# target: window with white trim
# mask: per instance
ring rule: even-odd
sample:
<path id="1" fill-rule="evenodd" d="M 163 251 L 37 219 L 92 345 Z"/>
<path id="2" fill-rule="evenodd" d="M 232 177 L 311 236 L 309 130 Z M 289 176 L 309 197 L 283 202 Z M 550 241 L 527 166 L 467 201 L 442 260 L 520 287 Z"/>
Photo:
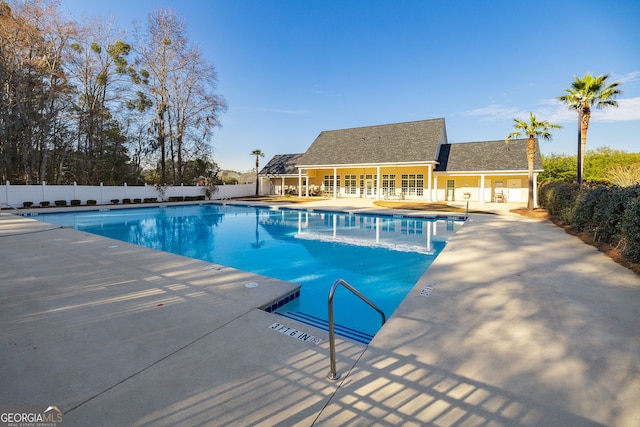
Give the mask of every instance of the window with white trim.
<path id="1" fill-rule="evenodd" d="M 355 173 L 354 175 L 346 175 L 344 176 L 345 194 L 356 194 L 357 185 L 357 181 Z"/>
<path id="2" fill-rule="evenodd" d="M 395 194 L 396 188 L 396 175 L 394 174 L 383 174 L 382 177 L 382 191 L 383 195 L 386 194 Z"/>
<path id="3" fill-rule="evenodd" d="M 406 195 L 413 195 L 422 196 L 424 193 L 424 174 L 403 174 L 401 178 L 402 192 Z"/>
<path id="4" fill-rule="evenodd" d="M 334 188 L 334 176 L 332 175 L 325 175 L 324 178 L 324 191 L 327 192 L 332 192 L 333 194 Z M 337 175 L 337 180 L 336 184 L 339 191 L 340 185 L 340 177 L 341 176 Z"/>

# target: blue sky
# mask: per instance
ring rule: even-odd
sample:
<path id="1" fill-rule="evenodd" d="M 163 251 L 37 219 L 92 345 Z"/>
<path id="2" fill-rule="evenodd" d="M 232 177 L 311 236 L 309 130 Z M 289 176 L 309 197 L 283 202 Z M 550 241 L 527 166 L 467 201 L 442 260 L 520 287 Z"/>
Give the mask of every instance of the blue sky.
<path id="1" fill-rule="evenodd" d="M 606 147 L 640 153 L 640 2 L 634 0 L 591 1 L 443 0 L 114 0 L 99 2 L 80 0 L 61 0 L 60 9 L 75 19 L 113 16 L 116 25 L 132 34 L 134 20 L 144 25 L 149 13 L 159 7 L 172 7 L 186 22 L 189 36 L 218 71 L 218 93 L 225 97 L 229 108 L 221 117 L 222 126 L 213 137 L 214 157 L 220 168 L 249 171 L 256 161 L 248 153 L 259 148 L 267 155 L 260 161 L 263 165 L 275 154 L 304 152 L 321 131 L 444 117 L 450 143 L 502 139 L 513 130 L 513 118 L 527 120 L 530 110 L 540 119 L 560 124 L 565 128 L 554 132 L 552 142 L 541 141 L 541 152 L 575 154 L 577 142 L 577 114 L 556 101 L 577 75 L 611 73 L 611 80 L 623 82 L 619 109 L 593 110 L 586 148 Z"/>

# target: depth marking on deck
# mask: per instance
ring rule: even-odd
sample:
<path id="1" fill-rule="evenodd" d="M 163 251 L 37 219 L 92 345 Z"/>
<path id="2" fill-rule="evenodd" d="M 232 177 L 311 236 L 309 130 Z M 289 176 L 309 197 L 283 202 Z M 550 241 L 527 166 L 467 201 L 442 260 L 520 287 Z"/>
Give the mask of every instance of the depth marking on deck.
<path id="1" fill-rule="evenodd" d="M 276 322 L 276 323 L 271 324 L 268 328 L 292 337 L 297 339 L 317 346 L 324 340 L 314 336 L 292 328 L 286 326 Z"/>
<path id="2" fill-rule="evenodd" d="M 433 282 L 428 282 L 421 291 L 420 294 L 420 296 L 427 297 L 429 297 L 435 286 L 435 283 Z"/>

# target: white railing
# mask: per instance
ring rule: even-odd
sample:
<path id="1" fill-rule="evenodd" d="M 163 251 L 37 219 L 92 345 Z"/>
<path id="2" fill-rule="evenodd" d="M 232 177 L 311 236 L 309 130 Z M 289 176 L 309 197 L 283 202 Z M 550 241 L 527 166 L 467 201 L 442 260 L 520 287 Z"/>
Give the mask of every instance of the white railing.
<path id="1" fill-rule="evenodd" d="M 121 204 L 123 199 L 135 199 L 156 198 L 160 201 L 165 201 L 173 197 L 192 197 L 205 195 L 205 187 L 199 186 L 167 186 L 163 192 L 153 185 L 135 186 L 106 186 L 102 184 L 98 186 L 66 185 L 48 185 L 44 183 L 40 185 L 11 185 L 8 180 L 5 185 L 0 185 L 0 203 L 22 207 L 24 202 L 32 202 L 35 207 L 44 202 L 49 202 L 52 207 L 56 200 L 65 200 L 69 205 L 72 200 L 80 200 L 82 204 L 86 204 L 88 200 L 95 200 L 97 204 L 111 204 L 113 200 L 118 200 Z M 237 185 L 219 185 L 216 193 L 211 196 L 212 200 L 251 196 L 255 194 L 255 184 L 241 184 Z"/>

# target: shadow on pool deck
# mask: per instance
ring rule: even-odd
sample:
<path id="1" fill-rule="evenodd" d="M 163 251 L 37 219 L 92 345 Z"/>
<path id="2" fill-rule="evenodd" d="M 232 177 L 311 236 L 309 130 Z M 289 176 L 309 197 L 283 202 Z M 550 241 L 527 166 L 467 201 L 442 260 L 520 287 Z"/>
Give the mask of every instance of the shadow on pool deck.
<path id="1" fill-rule="evenodd" d="M 640 420 L 640 329 L 640 281 L 637 276 L 546 221 L 534 221 L 511 215 L 472 215 L 367 347 L 338 339 L 337 359 L 340 382 L 325 379 L 329 369 L 327 333 L 257 309 L 297 288 L 293 284 L 144 248 L 7 214 L 0 216 L 0 357 L 0 405 L 60 405 L 66 425 L 426 425 L 452 426 L 475 425 L 602 425 L 637 426 Z M 317 346 L 269 328 L 275 321 L 325 340 Z M 329 205 L 316 205 L 324 209 L 373 209 L 363 205 Z M 435 287 L 428 298 L 419 293 L 426 285 Z M 249 281 L 260 283 L 257 288 L 245 288 Z"/>

